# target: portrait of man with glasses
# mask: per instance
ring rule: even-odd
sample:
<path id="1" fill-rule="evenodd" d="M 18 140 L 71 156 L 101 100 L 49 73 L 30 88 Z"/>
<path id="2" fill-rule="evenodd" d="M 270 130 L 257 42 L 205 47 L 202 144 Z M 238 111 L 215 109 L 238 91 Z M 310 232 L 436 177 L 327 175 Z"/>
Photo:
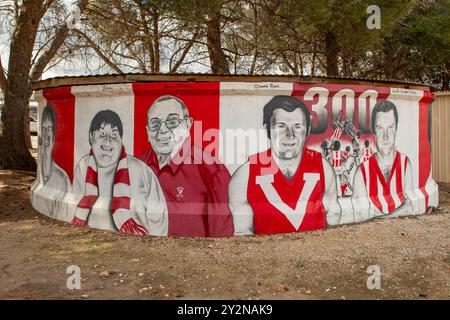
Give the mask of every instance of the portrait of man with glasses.
<path id="1" fill-rule="evenodd" d="M 216 237 L 223 237 L 232 236 L 234 232 L 232 218 L 228 203 L 228 185 L 231 177 L 225 166 L 212 156 L 191 141 L 190 132 L 194 119 L 190 117 L 188 108 L 182 100 L 174 96 L 165 95 L 156 99 L 147 110 L 147 124 L 146 129 L 150 148 L 143 152 L 138 158 L 146 163 L 154 172 L 157 176 L 164 192 L 169 212 L 169 236 Z"/>
<path id="2" fill-rule="evenodd" d="M 40 133 L 38 139 L 39 148 L 38 157 L 38 174 L 36 179 L 32 186 L 31 201 L 34 208 L 39 211 L 45 213 L 51 217 L 63 220 L 67 220 L 67 208 L 64 204 L 63 200 L 66 194 L 71 191 L 71 185 L 70 180 L 67 174 L 61 167 L 57 165 L 53 158 L 52 153 L 55 142 L 55 136 L 57 123 L 55 110 L 53 106 L 47 104 L 43 110 L 40 121 Z M 45 195 L 45 198 L 41 196 L 39 195 Z"/>

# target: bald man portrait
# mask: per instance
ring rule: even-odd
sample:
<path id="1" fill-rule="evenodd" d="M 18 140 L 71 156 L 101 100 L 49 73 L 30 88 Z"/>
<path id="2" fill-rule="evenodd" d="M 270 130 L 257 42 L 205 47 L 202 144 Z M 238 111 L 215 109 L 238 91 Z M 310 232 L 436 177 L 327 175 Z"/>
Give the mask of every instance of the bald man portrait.
<path id="1" fill-rule="evenodd" d="M 182 100 L 175 96 L 165 95 L 156 99 L 147 110 L 147 124 L 146 129 L 150 148 L 137 157 L 152 169 L 158 178 L 166 198 L 169 216 L 169 236 L 202 237 L 231 237 L 234 233 L 232 216 L 228 204 L 228 187 L 230 179 L 230 175 L 226 167 L 211 155 L 192 143 L 190 136 L 190 132 L 194 119 L 190 117 L 188 108 Z"/>

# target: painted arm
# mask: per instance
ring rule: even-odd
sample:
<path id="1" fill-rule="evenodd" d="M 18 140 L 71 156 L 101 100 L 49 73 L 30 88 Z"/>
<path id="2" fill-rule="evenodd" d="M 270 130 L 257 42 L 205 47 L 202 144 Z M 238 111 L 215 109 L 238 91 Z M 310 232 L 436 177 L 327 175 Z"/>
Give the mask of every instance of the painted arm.
<path id="1" fill-rule="evenodd" d="M 73 193 L 79 195 L 84 195 L 85 191 L 85 177 L 87 164 L 85 162 L 83 157 L 78 163 L 75 170 L 73 185 Z"/>
<path id="2" fill-rule="evenodd" d="M 356 170 L 354 177 L 353 186 L 352 204 L 353 208 L 354 220 L 355 222 L 359 222 L 364 221 L 369 219 L 369 214 L 370 206 L 365 185 L 363 177 L 360 166 Z"/>
<path id="3" fill-rule="evenodd" d="M 53 211 L 53 215 L 56 215 L 57 218 L 64 221 L 70 221 L 68 217 L 68 203 L 69 203 L 72 191 L 70 180 L 67 174 L 61 169 L 61 187 L 60 191 L 55 200 Z"/>
<path id="4" fill-rule="evenodd" d="M 78 226 L 87 226 L 87 217 L 80 218 L 76 216 L 77 212 L 77 207 L 79 202 L 84 195 L 85 191 L 85 181 L 86 177 L 87 165 L 88 158 L 86 157 L 81 158 L 76 167 L 73 184 L 73 206 L 71 212 L 67 215 L 72 218 L 71 223 Z"/>
<path id="5" fill-rule="evenodd" d="M 246 162 L 232 176 L 229 186 L 229 206 L 232 214 L 234 227 L 234 235 L 249 235 L 254 234 L 253 217 L 253 211 L 247 199 L 247 187 L 250 167 L 250 163 Z"/>
<path id="6" fill-rule="evenodd" d="M 213 176 L 209 178 L 208 186 L 208 235 L 211 237 L 229 237 L 234 234 L 233 219 L 229 205 L 228 192 L 230 180 L 231 178 L 229 173 L 225 166 L 221 165 Z"/>
<path id="7" fill-rule="evenodd" d="M 337 187 L 334 170 L 333 169 L 329 162 L 322 158 L 325 180 L 325 189 L 323 197 L 323 203 L 326 213 L 327 225 L 338 225 L 340 221 L 341 215 L 341 208 L 337 199 Z"/>
<path id="8" fill-rule="evenodd" d="M 144 179 L 144 183 L 147 187 L 146 194 L 146 200 L 137 202 L 136 214 L 139 215 L 138 219 L 145 227 L 148 231 L 148 235 L 163 236 L 168 236 L 168 226 L 169 222 L 167 205 L 165 197 L 159 181 L 156 176 L 150 168 L 146 166 L 142 166 L 142 176 Z"/>

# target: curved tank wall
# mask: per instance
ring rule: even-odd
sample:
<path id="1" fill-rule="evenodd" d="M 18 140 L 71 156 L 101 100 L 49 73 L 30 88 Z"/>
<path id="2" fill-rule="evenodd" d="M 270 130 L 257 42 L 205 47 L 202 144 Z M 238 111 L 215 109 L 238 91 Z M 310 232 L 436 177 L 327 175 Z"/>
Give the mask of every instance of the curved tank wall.
<path id="1" fill-rule="evenodd" d="M 438 188 L 431 176 L 430 109 L 434 96 L 424 87 L 409 89 L 399 85 L 330 80 L 326 82 L 308 83 L 280 81 L 241 80 L 228 77 L 222 81 L 175 81 L 152 81 L 96 84 L 94 76 L 75 80 L 72 85 L 40 86 L 34 94 L 38 103 L 39 130 L 38 173 L 31 191 L 31 203 L 36 210 L 50 217 L 77 225 L 134 234 L 165 236 L 222 237 L 235 235 L 301 232 L 372 219 L 421 214 L 438 205 Z"/>

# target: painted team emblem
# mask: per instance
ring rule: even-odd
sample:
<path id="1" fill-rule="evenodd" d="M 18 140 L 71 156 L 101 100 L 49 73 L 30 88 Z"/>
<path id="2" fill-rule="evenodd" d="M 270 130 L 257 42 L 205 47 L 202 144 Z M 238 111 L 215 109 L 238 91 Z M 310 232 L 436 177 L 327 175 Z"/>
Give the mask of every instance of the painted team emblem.
<path id="1" fill-rule="evenodd" d="M 183 193 L 184 189 L 184 187 L 177 187 L 176 190 L 177 190 L 177 194 L 176 197 L 178 198 L 182 198 L 184 197 Z"/>
<path id="2" fill-rule="evenodd" d="M 306 207 L 311 194 L 320 178 L 320 175 L 316 173 L 305 173 L 302 178 L 305 182 L 297 203 L 295 210 L 294 210 L 285 203 L 283 201 L 272 183 L 274 182 L 274 176 L 272 175 L 256 176 L 256 184 L 260 185 L 261 188 L 269 202 L 282 213 L 283 213 L 297 231 L 299 229 L 306 212 Z"/>

